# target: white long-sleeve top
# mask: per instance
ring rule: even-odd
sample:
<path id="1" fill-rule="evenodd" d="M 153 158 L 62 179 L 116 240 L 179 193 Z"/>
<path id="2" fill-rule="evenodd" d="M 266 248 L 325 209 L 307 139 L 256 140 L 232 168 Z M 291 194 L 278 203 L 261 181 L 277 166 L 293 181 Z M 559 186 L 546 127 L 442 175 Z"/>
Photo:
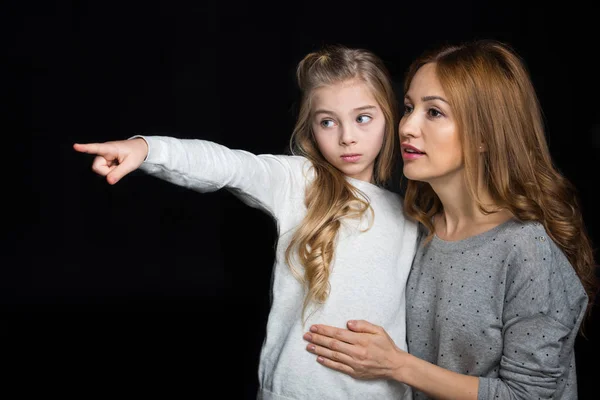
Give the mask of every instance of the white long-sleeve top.
<path id="1" fill-rule="evenodd" d="M 308 321 L 303 325 L 301 314 L 305 293 L 304 287 L 292 274 L 284 256 L 293 234 L 306 214 L 305 190 L 314 175 L 309 160 L 299 156 L 273 155 L 255 155 L 243 150 L 233 150 L 213 142 L 158 136 L 141 136 L 148 142 L 149 154 L 140 169 L 149 174 L 172 183 L 200 192 L 210 192 L 226 188 L 248 205 L 262 210 L 275 218 L 278 234 L 272 281 L 272 301 L 267 324 L 266 334 L 260 354 L 258 399 L 278 400 L 289 399 L 409 399 L 412 391 L 406 386 L 396 382 L 380 380 L 358 380 L 320 365 L 315 356 L 306 350 L 307 342 L 302 338 L 312 323 L 320 323 L 345 328 L 349 319 L 365 319 L 385 328 L 398 346 L 406 350 L 405 286 L 417 245 L 417 225 L 405 218 L 400 195 L 375 185 L 348 177 L 349 182 L 367 196 L 374 213 L 372 226 L 368 231 L 360 231 L 368 225 L 368 220 L 349 219 L 343 222 L 338 234 L 330 279 L 330 296 L 322 307 L 307 309 Z"/>

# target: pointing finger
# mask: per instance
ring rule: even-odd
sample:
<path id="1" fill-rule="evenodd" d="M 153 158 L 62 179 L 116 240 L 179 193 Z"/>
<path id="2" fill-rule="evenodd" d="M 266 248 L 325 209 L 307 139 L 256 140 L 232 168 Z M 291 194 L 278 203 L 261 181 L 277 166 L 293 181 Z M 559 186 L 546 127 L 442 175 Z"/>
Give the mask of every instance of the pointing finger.
<path id="1" fill-rule="evenodd" d="M 109 154 L 114 151 L 113 146 L 103 143 L 92 143 L 82 144 L 76 143 L 72 146 L 76 151 L 89 154 L 95 154 L 104 156 Z"/>

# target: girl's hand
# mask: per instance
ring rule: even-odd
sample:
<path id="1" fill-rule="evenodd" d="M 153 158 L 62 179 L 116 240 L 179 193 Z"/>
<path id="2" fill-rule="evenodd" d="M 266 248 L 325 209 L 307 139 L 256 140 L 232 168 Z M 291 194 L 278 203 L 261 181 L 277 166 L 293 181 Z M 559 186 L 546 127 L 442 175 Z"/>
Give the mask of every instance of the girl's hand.
<path id="1" fill-rule="evenodd" d="M 104 176 L 109 184 L 114 185 L 126 175 L 135 170 L 143 163 L 148 153 L 148 146 L 145 140 L 141 138 L 130 139 L 132 140 L 111 141 L 102 143 L 74 144 L 73 147 L 76 151 L 96 155 L 92 164 L 92 170 L 99 175 Z"/>

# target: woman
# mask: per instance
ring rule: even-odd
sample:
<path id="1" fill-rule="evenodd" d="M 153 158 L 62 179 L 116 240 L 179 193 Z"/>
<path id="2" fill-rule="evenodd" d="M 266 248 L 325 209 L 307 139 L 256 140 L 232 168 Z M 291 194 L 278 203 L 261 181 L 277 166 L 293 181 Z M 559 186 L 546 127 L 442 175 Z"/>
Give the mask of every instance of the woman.
<path id="1" fill-rule="evenodd" d="M 404 173 L 408 180 L 404 207 L 409 215 L 419 221 L 423 234 L 406 287 L 408 354 L 395 345 L 383 328 L 365 321 L 349 321 L 347 330 L 316 324 L 305 334 L 309 349 L 323 365 L 361 379 L 388 378 L 413 386 L 415 398 L 456 399 L 577 399 L 574 342 L 596 293 L 592 247 L 585 230 L 573 185 L 553 167 L 545 137 L 539 102 L 524 63 L 508 45 L 485 40 L 446 47 L 423 56 L 411 65 L 405 81 L 404 115 L 399 123 Z"/>

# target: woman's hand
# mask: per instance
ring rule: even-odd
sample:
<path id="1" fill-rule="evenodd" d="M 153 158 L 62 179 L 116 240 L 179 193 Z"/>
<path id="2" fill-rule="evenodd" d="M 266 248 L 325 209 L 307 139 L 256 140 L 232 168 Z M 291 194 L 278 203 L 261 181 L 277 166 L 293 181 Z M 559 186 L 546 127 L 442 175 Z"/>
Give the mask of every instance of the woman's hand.
<path id="1" fill-rule="evenodd" d="M 397 347 L 392 339 L 383 328 L 372 324 L 366 321 L 349 321 L 347 325 L 350 330 L 323 325 L 312 325 L 310 331 L 304 335 L 304 339 L 310 342 L 307 347 L 307 351 L 318 355 L 317 361 L 330 368 L 347 374 L 357 379 L 389 379 L 404 383 L 436 399 L 469 400 L 477 399 L 479 382 L 478 377 L 459 374 L 430 363 L 413 356 Z"/>
<path id="2" fill-rule="evenodd" d="M 126 175 L 135 170 L 143 163 L 148 153 L 148 146 L 145 140 L 141 138 L 135 138 L 130 140 L 113 141 L 101 143 L 75 144 L 73 146 L 75 151 L 96 155 L 92 164 L 92 170 L 99 175 L 105 176 L 108 183 L 112 185 L 116 183 Z"/>
<path id="3" fill-rule="evenodd" d="M 374 325 L 364 320 L 358 321 L 349 321 L 347 325 L 349 330 L 323 325 L 314 325 L 310 327 L 310 331 L 304 335 L 304 339 L 308 341 L 307 350 L 312 353 L 318 355 L 317 361 L 329 368 L 345 373 L 357 379 L 368 379 L 385 378 L 398 380 L 398 374 L 408 354 L 400 349 L 382 327 Z"/>

